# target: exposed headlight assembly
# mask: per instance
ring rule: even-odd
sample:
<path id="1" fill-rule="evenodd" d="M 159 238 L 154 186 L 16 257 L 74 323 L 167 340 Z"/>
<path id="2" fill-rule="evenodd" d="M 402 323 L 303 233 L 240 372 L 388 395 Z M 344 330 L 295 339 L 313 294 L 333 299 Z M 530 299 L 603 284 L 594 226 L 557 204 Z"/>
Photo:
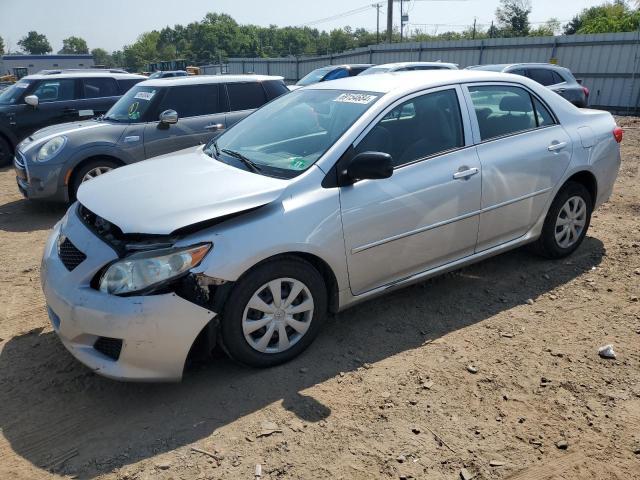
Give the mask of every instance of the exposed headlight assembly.
<path id="1" fill-rule="evenodd" d="M 66 143 L 66 137 L 62 136 L 58 136 L 51 139 L 44 143 L 40 148 L 36 156 L 36 160 L 39 162 L 45 162 L 51 159 L 57 155 L 62 149 Z"/>
<path id="2" fill-rule="evenodd" d="M 175 278 L 179 277 L 198 265 L 210 250 L 213 244 L 207 243 L 178 249 L 166 249 L 137 253 L 110 265 L 100 279 L 99 289 L 103 292 L 116 295 L 124 295 L 136 292 L 147 291 Z"/>

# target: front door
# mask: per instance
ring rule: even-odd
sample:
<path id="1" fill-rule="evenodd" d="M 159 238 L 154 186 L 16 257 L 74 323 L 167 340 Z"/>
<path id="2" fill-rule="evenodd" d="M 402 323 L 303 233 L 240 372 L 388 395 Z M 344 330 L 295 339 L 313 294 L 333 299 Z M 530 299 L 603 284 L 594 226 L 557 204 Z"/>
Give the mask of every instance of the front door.
<path id="1" fill-rule="evenodd" d="M 356 295 L 472 254 L 476 245 L 481 192 L 481 177 L 480 164 L 469 134 L 465 142 L 465 130 L 469 132 L 466 107 L 461 115 L 460 100 L 461 90 L 449 87 L 415 96 L 394 106 L 355 146 L 355 153 L 367 151 L 382 151 L 390 154 L 394 161 L 394 172 L 390 178 L 381 180 L 364 180 L 349 186 L 341 187 L 340 196 L 345 243 L 351 290 Z"/>
<path id="2" fill-rule="evenodd" d="M 533 226 L 543 213 L 553 189 L 569 165 L 572 151 L 571 139 L 546 106 L 528 90 L 514 85 L 475 85 L 468 87 L 469 95 L 475 111 L 480 139 L 477 149 L 483 168 L 481 212 L 477 251 L 481 251 L 521 237 Z"/>
<path id="3" fill-rule="evenodd" d="M 192 85 L 176 86 L 169 88 L 159 105 L 157 115 L 166 110 L 175 110 L 179 117 L 177 124 L 168 125 L 157 122 L 148 123 L 145 128 L 144 137 L 146 158 L 149 158 L 205 143 L 211 138 L 224 129 L 226 125 L 225 114 L 220 106 L 219 86 L 215 84 Z"/>

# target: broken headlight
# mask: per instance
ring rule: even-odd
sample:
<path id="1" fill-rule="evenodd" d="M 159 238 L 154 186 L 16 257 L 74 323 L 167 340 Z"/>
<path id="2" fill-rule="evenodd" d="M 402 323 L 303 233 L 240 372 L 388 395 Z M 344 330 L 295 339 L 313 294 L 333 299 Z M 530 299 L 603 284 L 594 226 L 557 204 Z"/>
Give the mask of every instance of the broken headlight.
<path id="1" fill-rule="evenodd" d="M 121 295 L 149 290 L 186 273 L 191 269 L 197 266 L 211 249 L 212 244 L 207 243 L 178 249 L 163 249 L 137 253 L 110 265 L 100 279 L 99 289 L 103 292 L 116 295 Z"/>

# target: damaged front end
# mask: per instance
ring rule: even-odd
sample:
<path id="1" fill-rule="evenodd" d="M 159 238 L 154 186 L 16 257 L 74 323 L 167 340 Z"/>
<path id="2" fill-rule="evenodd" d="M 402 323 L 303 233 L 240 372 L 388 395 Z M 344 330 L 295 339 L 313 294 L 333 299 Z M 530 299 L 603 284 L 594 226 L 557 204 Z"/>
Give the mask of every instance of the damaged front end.
<path id="1" fill-rule="evenodd" d="M 202 273 L 195 273 L 191 270 L 201 259 L 182 273 L 137 290 L 105 290 L 105 279 L 114 268 L 127 263 L 156 261 L 159 255 L 171 256 L 171 252 L 185 252 L 184 248 L 174 247 L 178 242 L 185 237 L 186 233 L 182 231 L 168 235 L 123 233 L 118 226 L 99 216 L 80 204 L 77 211 L 79 217 L 85 226 L 117 253 L 118 260 L 104 266 L 95 276 L 92 281 L 92 288 L 121 296 L 174 294 L 196 305 L 218 314 L 209 322 L 198 336 L 189 358 L 203 358 L 208 356 L 215 346 L 219 320 L 219 313 L 223 310 L 225 302 L 233 286 L 233 282 L 210 277 Z M 204 244 L 207 253 L 213 244 Z M 198 249 L 197 245 L 191 249 Z"/>

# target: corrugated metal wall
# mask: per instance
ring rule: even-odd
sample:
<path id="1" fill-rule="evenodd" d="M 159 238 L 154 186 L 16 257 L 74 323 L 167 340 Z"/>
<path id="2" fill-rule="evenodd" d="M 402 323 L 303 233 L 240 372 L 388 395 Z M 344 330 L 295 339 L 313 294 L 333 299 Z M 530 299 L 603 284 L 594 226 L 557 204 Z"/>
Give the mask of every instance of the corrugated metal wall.
<path id="1" fill-rule="evenodd" d="M 355 63 L 388 63 L 400 61 L 440 61 L 456 63 L 462 68 L 471 65 L 496 63 L 547 62 L 554 58 L 562 65 L 572 70 L 577 78 L 581 78 L 591 91 L 590 106 L 605 108 L 618 111 L 638 110 L 640 98 L 640 32 L 544 37 L 450 41 L 434 41 L 430 42 L 375 45 L 338 54 L 307 58 L 229 58 L 228 73 L 257 73 L 283 76 L 288 82 L 294 82 L 314 69 L 330 64 Z"/>

